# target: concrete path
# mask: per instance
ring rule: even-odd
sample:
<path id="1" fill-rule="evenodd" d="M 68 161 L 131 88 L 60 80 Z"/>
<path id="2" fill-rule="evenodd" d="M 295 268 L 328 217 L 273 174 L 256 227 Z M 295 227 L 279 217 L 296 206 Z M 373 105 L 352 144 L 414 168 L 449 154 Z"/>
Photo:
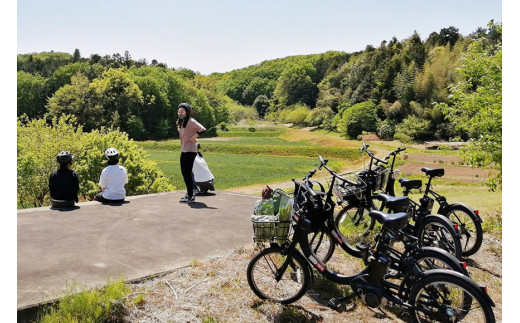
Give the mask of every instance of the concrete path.
<path id="1" fill-rule="evenodd" d="M 18 210 L 17 257 L 17 306 L 19 310 L 60 297 L 69 283 L 77 282 L 92 287 L 101 285 L 109 278 L 118 278 L 122 276 L 127 280 L 133 280 L 187 265 L 195 259 L 200 260 L 225 254 L 237 247 L 252 243 L 252 229 L 250 217 L 255 202 L 259 197 L 222 191 L 208 196 L 197 196 L 195 204 L 178 203 L 184 192 L 177 191 L 166 193 L 128 197 L 126 203 L 117 206 L 101 204 L 95 201 L 79 203 L 77 209 L 67 211 L 53 210 L 48 207 Z"/>

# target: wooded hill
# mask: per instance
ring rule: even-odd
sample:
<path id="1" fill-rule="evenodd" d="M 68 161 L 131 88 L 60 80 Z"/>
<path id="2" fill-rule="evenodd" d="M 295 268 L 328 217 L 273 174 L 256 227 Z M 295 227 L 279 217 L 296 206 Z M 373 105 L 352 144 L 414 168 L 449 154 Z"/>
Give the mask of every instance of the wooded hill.
<path id="1" fill-rule="evenodd" d="M 392 139 L 396 133 L 414 140 L 462 138 L 466 139 L 473 134 L 456 127 L 445 116 L 439 104 L 450 104 L 450 86 L 456 84 L 462 76 L 457 71 L 471 43 L 478 39 L 490 47 L 501 45 L 501 32 L 497 32 L 497 25 L 490 24 L 487 28 L 479 28 L 470 35 L 462 36 L 454 26 L 430 34 L 424 41 L 415 31 L 408 39 L 383 41 L 378 47 L 369 46 L 363 51 L 352 53 L 339 52 L 294 56 L 261 62 L 256 65 L 223 73 L 203 75 L 187 69 L 173 69 L 158 61 L 133 60 L 129 53 L 82 58 L 78 49 L 73 53 L 35 53 L 18 55 L 18 115 L 26 114 L 30 118 L 50 118 L 63 114 L 74 114 L 86 131 L 103 127 L 118 127 L 135 139 L 166 139 L 177 135 L 175 125 L 177 105 L 181 102 L 190 102 L 197 112 L 196 118 L 208 128 L 220 126 L 243 119 L 264 118 L 278 122 L 288 122 L 303 126 L 315 126 L 339 132 L 353 139 L 364 131 L 377 133 L 381 138 Z"/>

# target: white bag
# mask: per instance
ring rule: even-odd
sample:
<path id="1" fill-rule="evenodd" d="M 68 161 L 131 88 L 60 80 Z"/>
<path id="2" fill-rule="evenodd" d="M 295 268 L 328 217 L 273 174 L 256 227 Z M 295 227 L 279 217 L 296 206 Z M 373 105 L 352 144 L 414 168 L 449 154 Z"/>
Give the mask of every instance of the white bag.
<path id="1" fill-rule="evenodd" d="M 209 168 L 206 162 L 203 157 L 202 157 L 197 154 L 197 155 L 195 159 L 192 171 L 194 176 L 195 182 L 199 183 L 203 182 L 207 182 L 215 178 L 214 177 Z"/>

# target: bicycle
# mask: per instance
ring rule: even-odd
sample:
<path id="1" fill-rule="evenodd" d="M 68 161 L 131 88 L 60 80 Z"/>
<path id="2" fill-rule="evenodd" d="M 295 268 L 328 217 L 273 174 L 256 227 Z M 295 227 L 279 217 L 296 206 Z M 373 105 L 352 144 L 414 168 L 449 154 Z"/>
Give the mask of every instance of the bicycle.
<path id="1" fill-rule="evenodd" d="M 325 200 L 327 207 L 327 211 L 321 211 L 313 223 L 309 232 L 309 244 L 314 252 L 323 263 L 327 263 L 334 253 L 336 243 L 345 252 L 356 257 L 361 257 L 366 264 L 367 261 L 367 253 L 368 247 L 363 248 L 357 245 L 355 249 L 348 244 L 348 237 L 346 237 L 337 228 L 334 219 L 334 202 L 332 201 L 333 191 L 340 189 L 352 193 L 364 188 L 357 186 L 357 183 L 342 177 L 332 171 L 334 175 L 329 186 L 329 190 L 326 194 L 324 188 L 319 182 L 311 182 L 310 178 L 315 174 L 315 170 L 312 170 L 302 179 L 306 186 L 313 190 L 313 195 L 319 199 L 311 198 L 309 202 L 314 201 L 308 208 L 313 214 L 314 210 L 319 210 L 323 207 L 318 205 L 320 200 Z M 435 248 L 422 247 L 417 238 L 401 230 L 397 230 L 390 235 L 388 242 L 391 246 L 397 241 L 403 241 L 405 246 L 403 251 L 392 249 L 392 268 L 394 273 L 404 263 L 410 263 L 411 261 L 421 264 L 421 268 L 425 269 L 440 268 L 446 268 L 454 270 L 469 276 L 465 268 L 465 263 L 461 263 L 457 259 L 447 252 L 443 250 Z M 388 201 L 388 205 L 393 208 L 399 208 L 403 205 L 407 205 L 407 198 L 397 198 L 392 201 Z M 320 163 L 318 166 L 320 170 L 326 163 L 320 155 L 319 157 Z M 319 191 L 313 189 L 315 184 L 319 184 Z M 392 278 L 400 278 L 397 274 Z"/>
<path id="2" fill-rule="evenodd" d="M 431 182 L 434 177 L 442 177 L 445 170 L 441 168 L 437 169 L 427 168 L 425 167 L 421 169 L 429 178 L 425 188 L 424 194 L 418 203 L 414 203 L 418 212 L 430 214 L 433 208 L 434 200 L 439 204 L 439 208 L 436 213 L 445 216 L 457 225 L 457 230 L 461 239 L 461 256 L 466 257 L 473 255 L 480 249 L 483 240 L 482 221 L 478 211 L 465 204 L 460 202 L 448 203 L 446 197 L 439 194 L 432 190 L 432 186 Z M 396 156 L 407 148 L 397 148 L 396 150 L 389 153 L 383 161 L 386 162 L 393 156 L 391 164 L 388 170 L 389 175 L 385 190 L 384 191 L 392 196 L 396 196 L 394 187 L 395 182 L 394 169 Z M 401 186 L 405 188 L 404 195 L 408 196 L 412 189 L 418 189 L 422 187 L 422 181 L 418 180 L 409 180 L 400 178 L 399 181 Z M 378 164 L 381 160 L 378 159 L 375 163 L 377 167 L 384 167 Z M 406 182 L 407 188 L 402 184 Z M 366 150 L 368 154 L 367 145 Z"/>
<path id="3" fill-rule="evenodd" d="M 247 278 L 249 286 L 256 295 L 262 299 L 269 299 L 284 304 L 289 304 L 301 298 L 310 287 L 312 276 L 311 267 L 315 268 L 319 274 L 336 283 L 350 286 L 353 292 L 339 299 L 332 298 L 327 305 L 338 310 L 341 303 L 359 296 L 368 307 L 381 307 L 389 302 L 400 306 L 410 313 L 412 321 L 419 322 L 424 318 L 435 319 L 444 322 L 453 322 L 465 320 L 483 322 L 496 322 L 491 308 L 495 305 L 485 290 L 468 277 L 450 270 L 438 269 L 423 271 L 402 271 L 403 278 L 400 284 L 395 284 L 386 278 L 391 263 L 389 246 L 386 241 L 390 231 L 403 229 L 408 223 L 408 214 L 404 212 L 391 214 L 375 210 L 368 214 L 382 225 L 381 231 L 376 237 L 375 247 L 369 250 L 366 267 L 358 273 L 348 276 L 339 274 L 329 269 L 312 250 L 308 241 L 309 230 L 320 217 L 320 211 L 330 212 L 328 205 L 332 196 L 330 187 L 325 201 L 321 200 L 321 210 L 315 210 L 313 206 L 323 195 L 317 194 L 305 183 L 300 183 L 294 180 L 295 186 L 295 194 L 291 225 L 287 238 L 281 245 L 275 242 L 270 243 L 270 247 L 260 250 L 250 261 L 247 268 Z"/>
<path id="4" fill-rule="evenodd" d="M 457 225 L 460 232 L 462 249 L 462 256 L 468 257 L 476 253 L 481 247 L 483 239 L 482 220 L 479 214 L 478 210 L 474 210 L 466 204 L 458 202 L 452 203 L 448 203 L 446 197 L 439 194 L 432 190 L 432 186 L 431 182 L 434 177 L 442 177 L 444 174 L 444 169 L 441 168 L 435 169 L 425 167 L 420 170 L 429 178 L 425 188 L 423 196 L 419 201 L 418 208 L 421 212 L 431 212 L 435 200 L 439 204 L 439 208 L 437 212 L 453 221 Z M 401 178 L 399 181 L 401 186 L 405 188 L 404 195 L 407 196 L 412 188 L 420 188 L 423 182 L 419 180 L 409 180 Z"/>
<path id="5" fill-rule="evenodd" d="M 363 253 L 359 245 L 365 245 L 373 240 L 376 232 L 375 227 L 376 221 L 368 216 L 369 211 L 375 208 L 374 198 L 382 201 L 379 211 L 388 208 L 394 212 L 398 212 L 408 207 L 411 200 L 384 194 L 373 195 L 374 188 L 383 188 L 383 182 L 373 179 L 378 176 L 378 172 L 374 175 L 371 167 L 375 159 L 386 164 L 387 161 L 379 159 L 367 150 L 367 146 L 363 142 L 363 148 L 371 157 L 368 169 L 362 176 L 358 175 L 361 181 L 357 182 L 343 180 L 344 186 L 338 185 L 336 193 L 340 201 L 346 201 L 347 205 L 342 208 L 335 217 L 335 224 L 346 238 L 346 245 L 351 255 L 360 257 Z M 460 259 L 462 255 L 460 237 L 453 223 L 445 217 L 437 214 L 426 214 L 417 212 L 414 207 L 412 217 L 414 224 L 408 224 L 406 231 L 409 235 L 417 237 L 420 246 L 429 246 L 438 247 L 452 253 L 456 258 Z M 328 161 L 319 156 L 319 169 L 324 168 L 335 178 L 342 178 L 326 165 Z M 357 194 L 344 194 L 352 191 L 345 188 L 352 187 L 362 187 L 363 177 L 372 184 L 366 185 L 366 189 L 361 191 Z"/>

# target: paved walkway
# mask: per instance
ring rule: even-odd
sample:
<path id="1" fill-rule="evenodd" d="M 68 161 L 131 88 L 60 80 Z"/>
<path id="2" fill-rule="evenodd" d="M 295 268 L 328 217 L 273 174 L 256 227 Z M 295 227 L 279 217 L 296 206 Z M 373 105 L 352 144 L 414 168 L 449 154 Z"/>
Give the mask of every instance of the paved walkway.
<path id="1" fill-rule="evenodd" d="M 79 203 L 77 209 L 66 211 L 55 210 L 45 207 L 18 211 L 17 256 L 17 305 L 19 310 L 60 297 L 69 283 L 77 282 L 93 287 L 105 283 L 108 278 L 118 278 L 122 276 L 127 280 L 133 280 L 187 265 L 195 259 L 200 260 L 225 254 L 237 247 L 251 243 L 252 232 L 250 214 L 258 197 L 221 191 L 209 196 L 198 196 L 195 203 L 189 205 L 177 202 L 184 193 L 177 191 L 165 193 L 128 197 L 126 203 L 117 206 L 101 204 L 95 201 Z"/>

